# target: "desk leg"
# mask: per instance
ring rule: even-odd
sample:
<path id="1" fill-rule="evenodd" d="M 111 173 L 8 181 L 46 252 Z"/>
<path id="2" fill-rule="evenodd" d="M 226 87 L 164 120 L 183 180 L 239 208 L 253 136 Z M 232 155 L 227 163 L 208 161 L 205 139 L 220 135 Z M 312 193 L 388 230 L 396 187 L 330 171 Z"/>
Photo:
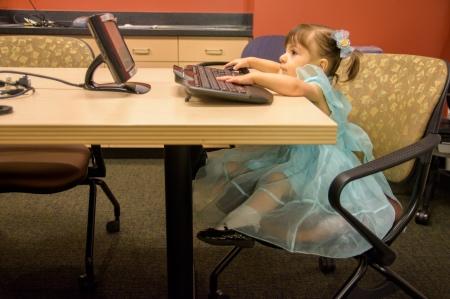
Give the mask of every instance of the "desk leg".
<path id="1" fill-rule="evenodd" d="M 192 187 L 190 157 L 190 146 L 165 146 L 164 150 L 165 168 L 165 187 L 166 211 L 167 262 L 168 284 L 168 296 L 170 299 L 177 298 L 194 298 L 193 253 L 193 231 L 192 208 Z"/>

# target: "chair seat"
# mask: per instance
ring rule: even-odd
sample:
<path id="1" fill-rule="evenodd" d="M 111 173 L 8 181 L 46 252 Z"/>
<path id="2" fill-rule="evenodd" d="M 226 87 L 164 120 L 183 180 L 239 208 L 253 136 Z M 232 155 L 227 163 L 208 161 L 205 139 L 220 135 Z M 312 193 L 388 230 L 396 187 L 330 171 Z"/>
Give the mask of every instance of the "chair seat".
<path id="1" fill-rule="evenodd" d="M 89 148 L 83 145 L 0 145 L 0 188 L 1 192 L 53 193 L 66 190 L 80 183 L 86 178 L 91 154 Z"/>

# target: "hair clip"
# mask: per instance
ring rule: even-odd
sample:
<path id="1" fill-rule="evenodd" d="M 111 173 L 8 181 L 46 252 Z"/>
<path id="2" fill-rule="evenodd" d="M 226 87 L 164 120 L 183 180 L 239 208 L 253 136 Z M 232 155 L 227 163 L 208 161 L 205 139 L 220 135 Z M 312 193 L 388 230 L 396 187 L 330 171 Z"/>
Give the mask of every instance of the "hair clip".
<path id="1" fill-rule="evenodd" d="M 341 58 L 345 58 L 349 56 L 354 50 L 354 48 L 350 46 L 349 32 L 345 30 L 337 30 L 333 32 L 332 37 L 336 42 L 337 46 L 340 50 L 340 56 Z"/>

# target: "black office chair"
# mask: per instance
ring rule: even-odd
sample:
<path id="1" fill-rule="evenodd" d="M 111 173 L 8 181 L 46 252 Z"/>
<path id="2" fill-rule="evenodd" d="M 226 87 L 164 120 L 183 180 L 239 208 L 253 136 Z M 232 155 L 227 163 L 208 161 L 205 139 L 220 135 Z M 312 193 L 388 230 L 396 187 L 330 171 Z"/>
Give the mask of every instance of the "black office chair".
<path id="1" fill-rule="evenodd" d="M 64 191 L 79 185 L 89 185 L 89 201 L 85 259 L 85 273 L 80 276 L 79 283 L 81 288 L 88 289 L 95 287 L 95 281 L 93 259 L 96 200 L 96 185 L 100 186 L 113 206 L 115 219 L 107 223 L 107 231 L 111 233 L 120 232 L 120 206 L 117 200 L 102 178 L 106 176 L 106 170 L 99 145 L 93 145 L 89 148 L 84 145 L 0 145 L 0 193 L 13 192 L 45 194 L 50 194 Z M 44 36 L 0 36 L 0 47 L 7 44 L 6 51 L 0 51 L 0 66 L 33 67 L 87 67 L 94 58 L 91 48 L 82 40 L 70 37 Z"/>
<path id="2" fill-rule="evenodd" d="M 285 35 L 264 35 L 262 36 L 256 37 L 248 42 L 248 43 L 244 48 L 241 54 L 241 58 L 248 57 L 256 57 L 270 60 L 278 62 L 281 55 L 285 53 Z M 383 53 L 383 51 L 380 47 L 371 45 L 362 45 L 358 46 L 353 47 L 363 53 Z M 211 63 L 202 63 L 202 65 L 209 65 L 216 64 L 218 65 L 226 63 L 224 62 L 215 62 Z"/>
<path id="3" fill-rule="evenodd" d="M 379 298 L 395 291 L 394 285 L 400 288 L 410 296 L 416 298 L 427 298 L 390 268 L 398 256 L 390 246 L 403 231 L 414 215 L 424 189 L 433 150 L 440 141 L 440 137 L 437 133 L 443 105 L 449 85 L 449 65 L 442 60 L 420 56 L 393 54 L 368 54 L 363 56 L 361 63 L 361 70 L 356 79 L 350 82 L 336 84 L 338 89 L 348 96 L 353 108 L 349 118 L 353 122 L 361 126 L 370 136 L 374 146 L 374 160 L 339 174 L 332 183 L 329 190 L 329 200 L 332 207 L 357 231 L 372 245 L 371 249 L 354 257 L 358 262 L 358 266 L 341 288 L 335 294 L 334 298 Z M 363 224 L 342 207 L 340 200 L 341 192 L 349 182 L 383 170 L 390 183 L 405 183 L 414 186 L 407 205 L 402 214 L 398 213 L 394 225 L 384 238 L 380 239 Z M 218 289 L 218 277 L 243 248 L 235 246 L 217 265 L 210 276 L 209 298 L 228 298 L 225 294 Z M 371 288 L 362 287 L 358 283 L 366 272 L 369 266 L 384 276 L 385 280 L 378 286 Z M 319 267 L 324 272 L 331 272 L 334 268 L 333 259 L 319 257 Z M 274 246 L 260 241 L 264 245 Z M 408 111 L 409 106 L 412 111 Z"/>
<path id="4" fill-rule="evenodd" d="M 257 57 L 266 59 L 278 62 L 280 57 L 285 51 L 285 36 L 281 35 L 266 35 L 264 36 L 260 36 L 253 39 L 248 43 L 241 53 L 241 57 Z"/>
<path id="5" fill-rule="evenodd" d="M 443 152 L 439 152 L 439 145 L 433 156 L 430 169 L 429 175 L 421 205 L 416 214 L 415 219 L 416 223 L 425 225 L 430 223 L 431 210 L 430 203 L 434 197 L 434 193 L 436 189 L 436 184 L 439 182 L 440 176 L 450 175 L 450 171 L 446 168 L 445 163 L 445 159 L 450 159 L 450 154 Z M 442 117 L 439 128 L 439 133 L 441 136 L 443 142 L 450 143 L 450 120 Z M 447 106 L 450 107 L 450 92 L 447 96 Z"/>

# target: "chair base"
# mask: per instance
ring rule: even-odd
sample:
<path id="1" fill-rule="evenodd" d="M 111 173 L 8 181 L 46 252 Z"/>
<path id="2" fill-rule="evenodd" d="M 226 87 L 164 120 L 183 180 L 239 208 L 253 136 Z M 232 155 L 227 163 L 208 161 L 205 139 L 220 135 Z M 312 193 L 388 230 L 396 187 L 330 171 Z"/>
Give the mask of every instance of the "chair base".
<path id="1" fill-rule="evenodd" d="M 336 267 L 335 260 L 331 258 L 323 257 L 319 257 L 319 268 L 322 273 L 325 274 L 333 273 L 335 271 Z"/>
<path id="2" fill-rule="evenodd" d="M 369 261 L 367 256 L 363 255 L 358 257 L 359 263 L 357 267 L 340 289 L 336 293 L 333 297 L 334 299 L 349 298 L 355 299 L 364 298 L 371 298 L 376 299 L 385 297 L 395 292 L 400 289 L 413 298 L 421 298 L 426 299 L 427 297 L 401 277 L 396 273 L 388 268 Z M 243 248 L 235 246 L 218 264 L 210 275 L 209 282 L 209 290 L 208 299 L 227 299 L 231 298 L 218 288 L 218 280 L 219 276 L 225 269 L 236 257 L 240 253 Z M 367 288 L 359 286 L 358 284 L 366 272 L 369 266 L 384 276 L 385 280 L 373 287 Z M 319 268 L 324 273 L 330 273 L 334 271 L 336 267 L 333 258 L 319 257 Z"/>
<path id="3" fill-rule="evenodd" d="M 355 287 L 350 294 L 346 297 L 344 298 L 351 299 L 357 299 L 361 298 L 370 299 L 376 299 L 383 298 L 391 294 L 396 292 L 398 290 L 395 285 L 391 282 L 387 281 L 385 281 L 380 284 L 379 285 L 369 289 L 370 288 L 362 288 L 358 286 Z M 339 297 L 334 297 L 337 298 L 341 298 Z"/>
<path id="4" fill-rule="evenodd" d="M 86 274 L 81 274 L 78 279 L 78 283 L 80 290 L 85 291 L 91 291 L 95 289 L 97 284 L 94 277 L 90 277 L 90 276 Z"/>
<path id="5" fill-rule="evenodd" d="M 113 221 L 109 221 L 106 225 L 106 229 L 108 233 L 115 233 L 120 231 L 120 220 L 111 220 Z"/>
<path id="6" fill-rule="evenodd" d="M 85 273 L 79 276 L 78 282 L 80 289 L 86 291 L 94 289 L 96 285 L 94 270 L 94 246 L 95 224 L 96 201 L 97 195 L 97 185 L 101 187 L 107 197 L 114 207 L 114 211 L 115 219 L 107 223 L 106 228 L 109 233 L 116 233 L 120 231 L 120 206 L 117 200 L 107 185 L 103 180 L 96 178 L 88 178 L 85 183 L 89 185 L 89 194 L 88 217 L 86 240 L 85 263 Z"/>
<path id="7" fill-rule="evenodd" d="M 416 212 L 415 218 L 415 222 L 418 224 L 424 225 L 428 225 L 430 221 L 430 212 L 429 208 L 424 209 L 423 207 Z"/>
<path id="8" fill-rule="evenodd" d="M 225 294 L 220 290 L 218 288 L 218 277 L 222 272 L 234 259 L 240 252 L 244 248 L 235 246 L 216 266 L 212 273 L 210 274 L 209 285 L 209 290 L 208 299 L 226 299 L 230 297 Z"/>
<path id="9" fill-rule="evenodd" d="M 222 292 L 221 290 L 217 290 L 216 293 L 212 294 L 208 294 L 208 299 L 228 299 L 231 297 L 223 293 Z"/>
<path id="10" fill-rule="evenodd" d="M 427 181 L 421 203 L 421 207 L 417 211 L 415 217 L 415 222 L 418 224 L 427 225 L 430 221 L 430 202 L 434 196 L 435 186 L 438 180 L 439 176 L 439 157 L 433 155 L 432 159 L 429 172 Z"/>
<path id="11" fill-rule="evenodd" d="M 410 284 L 396 273 L 388 268 L 379 265 L 375 263 L 368 263 L 368 257 L 363 255 L 358 257 L 359 263 L 357 267 L 341 288 L 338 291 L 334 296 L 335 299 L 348 298 L 354 299 L 365 298 L 374 299 L 383 298 L 395 292 L 400 289 L 413 298 L 422 298 L 426 299 L 427 297 Z M 368 265 L 385 277 L 384 281 L 374 287 L 366 288 L 359 286 L 358 284 L 368 269 Z"/>

